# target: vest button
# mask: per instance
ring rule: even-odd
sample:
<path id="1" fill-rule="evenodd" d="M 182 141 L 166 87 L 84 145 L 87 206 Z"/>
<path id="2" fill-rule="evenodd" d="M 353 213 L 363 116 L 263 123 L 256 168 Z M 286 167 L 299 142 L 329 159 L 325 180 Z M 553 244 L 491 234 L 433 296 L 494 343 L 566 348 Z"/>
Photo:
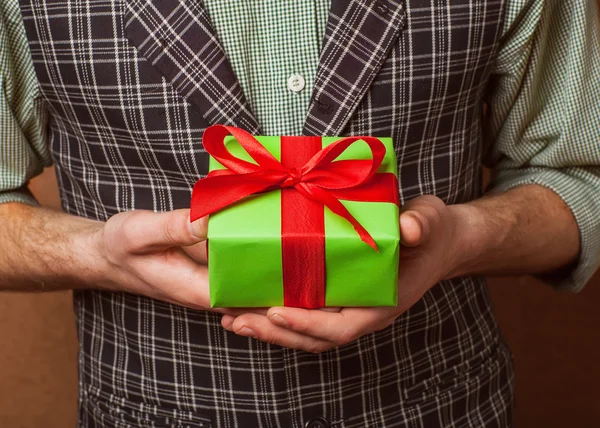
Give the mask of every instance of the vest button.
<path id="1" fill-rule="evenodd" d="M 306 422 L 305 427 L 306 428 L 330 428 L 330 424 L 329 423 L 326 419 L 321 417 L 317 417 L 310 420 Z"/>
<path id="2" fill-rule="evenodd" d="M 332 111 L 332 105 L 328 103 L 324 102 L 319 99 L 313 98 L 313 103 L 314 101 L 317 105 L 318 110 L 322 113 L 327 114 L 331 113 Z"/>
<path id="3" fill-rule="evenodd" d="M 388 13 L 389 11 L 389 9 L 387 5 L 381 2 L 377 2 L 377 6 L 376 7 L 378 12 L 382 15 L 384 15 Z"/>

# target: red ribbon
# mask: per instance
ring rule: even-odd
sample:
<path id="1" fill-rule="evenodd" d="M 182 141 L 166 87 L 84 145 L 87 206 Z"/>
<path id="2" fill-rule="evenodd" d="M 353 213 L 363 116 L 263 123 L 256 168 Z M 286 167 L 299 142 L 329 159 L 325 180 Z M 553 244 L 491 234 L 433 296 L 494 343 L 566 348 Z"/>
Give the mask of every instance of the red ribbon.
<path id="1" fill-rule="evenodd" d="M 284 305 L 310 308 L 325 307 L 324 206 L 350 223 L 363 241 L 377 251 L 376 243 L 368 232 L 341 203 L 339 199 L 372 202 L 388 202 L 398 204 L 397 177 L 392 173 L 376 173 L 385 155 L 385 146 L 376 137 L 351 137 L 343 138 L 322 149 L 321 137 L 281 137 L 281 162 L 274 158 L 252 135 L 241 129 L 222 125 L 214 125 L 206 129 L 203 136 L 203 144 L 206 151 L 227 169 L 213 171 L 205 178 L 197 181 L 193 189 L 191 205 L 191 222 L 220 210 L 253 194 L 282 188 L 282 235 L 284 299 Z M 373 155 L 371 160 L 334 160 L 356 141 L 365 141 Z M 224 145 L 224 138 L 232 134 L 256 163 L 249 162 L 233 156 Z"/>

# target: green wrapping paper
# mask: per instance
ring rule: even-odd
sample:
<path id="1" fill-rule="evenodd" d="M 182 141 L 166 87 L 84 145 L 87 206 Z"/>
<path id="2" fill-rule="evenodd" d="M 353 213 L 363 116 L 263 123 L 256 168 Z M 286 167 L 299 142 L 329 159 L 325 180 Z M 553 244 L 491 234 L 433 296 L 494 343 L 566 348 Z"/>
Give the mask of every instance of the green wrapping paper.
<path id="1" fill-rule="evenodd" d="M 281 222 L 281 190 L 275 190 L 251 196 L 210 216 L 208 226 L 208 261 L 211 307 L 264 307 L 284 305 L 284 291 L 282 261 Z M 343 204 L 356 219 L 366 228 L 377 244 L 379 253 L 364 243 L 348 221 L 332 213 L 328 208 L 324 207 L 325 233 L 325 270 L 326 274 L 325 297 L 326 306 L 337 307 L 362 306 L 396 306 L 399 251 L 399 208 L 395 203 L 346 201 L 341 200 Z M 378 171 L 397 174 L 396 159 L 391 138 L 378 138 L 386 147 L 386 154 Z M 337 160 L 350 159 L 370 160 L 372 155 L 366 143 L 361 141 L 350 146 Z M 280 136 L 255 136 L 257 140 L 276 158 L 280 160 Z M 225 146 L 235 157 L 254 162 L 233 136 L 225 138 Z M 323 148 L 343 137 L 322 137 Z M 210 171 L 225 168 L 211 157 L 209 167 Z"/>

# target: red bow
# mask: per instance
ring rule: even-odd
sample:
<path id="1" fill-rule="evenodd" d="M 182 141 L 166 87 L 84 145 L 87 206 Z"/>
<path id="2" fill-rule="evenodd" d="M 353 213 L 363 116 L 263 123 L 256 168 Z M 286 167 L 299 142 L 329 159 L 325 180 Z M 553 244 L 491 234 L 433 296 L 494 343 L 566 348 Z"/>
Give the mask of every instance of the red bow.
<path id="1" fill-rule="evenodd" d="M 370 200 L 389 200 L 388 196 L 377 198 L 376 180 L 372 180 L 384 158 L 386 150 L 382 142 L 374 137 L 349 137 L 341 139 L 319 151 L 301 168 L 288 168 L 271 155 L 252 135 L 242 129 L 221 125 L 214 125 L 205 130 L 202 141 L 206 151 L 227 169 L 213 171 L 205 178 L 198 181 L 193 188 L 191 207 L 191 222 L 220 210 L 252 194 L 276 189 L 292 187 L 309 199 L 325 206 L 336 214 L 350 222 L 362 240 L 377 251 L 377 246 L 370 234 L 354 217 L 339 200 L 349 190 L 358 190 L 370 181 L 374 181 L 369 186 Z M 372 156 L 371 160 L 334 160 L 356 141 L 363 141 L 369 146 Z M 256 163 L 252 163 L 233 156 L 225 146 L 224 139 L 229 134 L 233 135 L 239 143 Z"/>

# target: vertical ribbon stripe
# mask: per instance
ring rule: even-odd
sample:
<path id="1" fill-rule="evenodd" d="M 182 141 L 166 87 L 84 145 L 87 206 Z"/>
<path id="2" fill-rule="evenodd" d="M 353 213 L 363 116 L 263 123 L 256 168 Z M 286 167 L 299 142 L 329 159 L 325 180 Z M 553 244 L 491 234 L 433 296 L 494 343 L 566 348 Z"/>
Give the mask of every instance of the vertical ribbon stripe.
<path id="1" fill-rule="evenodd" d="M 284 306 L 290 306 L 308 308 L 317 308 L 325 306 L 325 250 L 324 205 L 306 197 L 291 187 L 281 189 L 282 266 L 283 270 Z M 301 169 L 322 147 L 322 141 L 320 137 L 285 137 L 281 138 L 281 163 L 289 168 Z"/>

